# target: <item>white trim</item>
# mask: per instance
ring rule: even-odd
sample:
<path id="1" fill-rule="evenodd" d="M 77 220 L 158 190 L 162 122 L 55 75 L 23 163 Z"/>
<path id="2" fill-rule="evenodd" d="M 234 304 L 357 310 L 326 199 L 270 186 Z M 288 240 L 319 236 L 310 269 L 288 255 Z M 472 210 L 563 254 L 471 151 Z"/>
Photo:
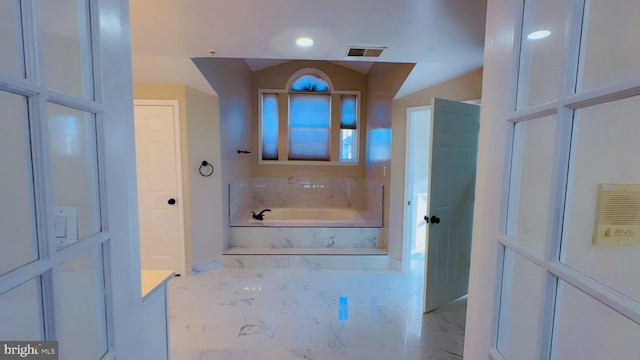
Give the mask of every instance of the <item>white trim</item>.
<path id="1" fill-rule="evenodd" d="M 600 302 L 605 306 L 639 325 L 640 325 L 640 303 L 610 288 L 586 275 L 579 272 L 564 264 L 557 262 L 548 265 L 548 271 L 552 273 L 562 280 L 580 290 L 594 299 Z"/>
<path id="2" fill-rule="evenodd" d="M 272 165 L 303 166 L 301 165 L 308 166 L 355 166 L 359 165 L 359 162 L 335 161 L 321 161 L 299 160 L 259 160 L 258 163 L 260 165 Z"/>
<path id="3" fill-rule="evenodd" d="M 495 276 L 495 280 L 493 292 L 495 295 L 493 298 L 492 311 L 492 315 L 491 319 L 492 323 L 491 330 L 491 346 L 497 348 L 498 340 L 498 332 L 500 316 L 500 309 L 503 289 L 502 288 L 503 281 L 506 247 L 498 243 L 497 250 Z"/>
<path id="4" fill-rule="evenodd" d="M 257 121 L 258 125 L 257 138 L 258 147 L 257 151 L 258 155 L 258 163 L 261 164 L 265 160 L 262 160 L 262 150 L 263 146 L 262 131 L 263 124 L 262 123 L 263 101 L 263 94 L 280 94 L 287 93 L 287 91 L 280 89 L 258 89 L 258 116 Z M 278 133 L 280 132 L 280 128 L 278 126 Z M 280 111 L 278 103 L 278 112 Z M 276 160 L 270 160 L 273 161 L 278 161 Z M 278 147 L 278 144 L 275 146 Z M 278 122 L 279 124 L 279 117 Z"/>
<path id="5" fill-rule="evenodd" d="M 286 89 L 258 89 L 258 116 L 257 120 L 258 124 L 257 139 L 258 147 L 257 151 L 258 155 L 258 165 L 283 165 L 306 166 L 360 166 L 360 141 L 363 130 L 361 126 L 362 120 L 360 117 L 361 113 L 361 91 L 344 90 L 332 91 L 326 95 L 330 96 L 334 94 L 341 95 L 356 95 L 356 124 L 354 144 L 355 161 L 343 161 L 335 160 L 323 161 L 301 160 L 262 160 L 262 153 L 263 144 L 262 133 L 262 120 L 263 102 L 262 100 L 263 94 L 284 94 L 291 95 L 287 89 L 291 86 L 289 84 Z M 333 139 L 331 136 L 331 122 L 330 124 L 329 152 L 331 153 L 331 145 L 333 141 L 340 141 L 340 139 Z M 289 111 L 287 107 L 287 124 Z M 334 106 L 333 105 L 330 99 L 330 106 Z M 278 112 L 282 111 L 278 106 Z M 279 127 L 278 134 L 282 130 Z"/>
<path id="6" fill-rule="evenodd" d="M 502 355 L 497 348 L 493 347 L 489 349 L 489 355 L 492 360 L 506 360 Z"/>
<path id="7" fill-rule="evenodd" d="M 476 105 L 480 106 L 481 104 L 481 98 L 479 99 L 473 99 L 461 101 L 459 102 L 470 104 Z"/>
<path id="8" fill-rule="evenodd" d="M 403 271 L 408 271 L 411 259 L 411 245 L 410 247 L 411 235 L 413 232 L 409 231 L 410 225 L 411 209 L 409 202 L 411 199 L 411 189 L 412 171 L 411 162 L 412 154 L 411 147 L 412 149 L 411 135 L 413 130 L 412 126 L 411 117 L 414 112 L 423 111 L 431 111 L 432 107 L 431 105 L 427 105 L 423 106 L 409 107 L 406 110 L 405 125 L 405 144 L 404 161 L 405 165 L 404 172 L 404 197 L 402 219 L 402 225 L 403 233 L 402 240 L 402 253 Z"/>
<path id="9" fill-rule="evenodd" d="M 406 264 L 408 263 L 403 260 L 402 261 L 390 258 L 389 259 L 389 269 L 393 271 L 402 273 L 406 273 L 407 271 L 408 266 Z"/>
<path id="10" fill-rule="evenodd" d="M 184 202 L 183 171 L 182 153 L 181 126 L 182 120 L 180 117 L 179 100 L 162 100 L 134 99 L 134 106 L 169 106 L 173 107 L 174 128 L 174 137 L 176 160 L 176 167 L 177 193 L 178 201 L 175 202 L 178 207 L 178 226 L 179 230 L 180 260 L 179 267 L 182 275 L 186 275 L 186 251 L 185 236 L 184 213 Z"/>
<path id="11" fill-rule="evenodd" d="M 628 319 L 640 325 L 640 303 L 614 290 L 558 261 L 549 262 L 544 259 L 538 251 L 532 249 L 511 237 L 506 236 L 502 236 L 497 240 L 508 249 L 534 263 L 541 268 L 582 291 Z"/>
<path id="12" fill-rule="evenodd" d="M 313 75 L 317 76 L 327 83 L 329 87 L 328 93 L 334 93 L 334 88 L 333 83 L 328 75 L 322 71 L 316 68 L 303 68 L 296 71 L 291 75 L 287 81 L 285 89 L 286 92 L 289 92 L 293 83 L 300 77 L 304 75 Z"/>

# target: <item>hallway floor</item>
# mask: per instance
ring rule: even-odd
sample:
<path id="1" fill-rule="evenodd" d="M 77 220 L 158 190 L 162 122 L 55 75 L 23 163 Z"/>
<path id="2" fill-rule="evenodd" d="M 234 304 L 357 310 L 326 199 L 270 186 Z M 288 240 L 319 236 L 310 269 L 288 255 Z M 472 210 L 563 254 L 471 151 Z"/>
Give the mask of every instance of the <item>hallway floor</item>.
<path id="1" fill-rule="evenodd" d="M 346 271 L 290 268 L 270 269 L 224 269 L 191 277 L 175 278 L 169 284 L 169 318 L 171 358 L 177 360 L 205 359 L 210 360 L 226 360 L 351 359 L 373 360 L 462 359 L 466 297 L 428 315 L 422 315 L 422 283 L 420 271 L 409 273 Z"/>

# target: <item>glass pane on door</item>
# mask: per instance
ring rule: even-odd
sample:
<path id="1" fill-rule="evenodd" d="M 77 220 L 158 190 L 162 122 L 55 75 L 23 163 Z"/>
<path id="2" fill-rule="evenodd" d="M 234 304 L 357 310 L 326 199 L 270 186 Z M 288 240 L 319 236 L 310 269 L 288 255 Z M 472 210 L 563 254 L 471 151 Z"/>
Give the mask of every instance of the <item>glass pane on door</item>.
<path id="1" fill-rule="evenodd" d="M 30 280 L 0 295 L 0 339 L 6 341 L 10 340 L 17 341 L 23 341 L 44 340 L 43 315 L 43 309 L 41 299 L 41 292 L 40 277 Z"/>
<path id="2" fill-rule="evenodd" d="M 88 360 L 99 359 L 107 352 L 107 337 L 104 270 L 101 246 L 97 246 L 90 251 L 76 257 L 62 264 L 59 269 L 60 333 L 59 339 L 60 345 L 61 359 L 84 359 Z"/>
<path id="3" fill-rule="evenodd" d="M 513 149 L 506 233 L 510 236 L 543 254 L 550 232 L 550 226 L 552 219 L 552 195 L 550 190 L 554 182 L 554 164 L 557 145 L 557 136 L 559 123 L 556 116 L 552 116 L 516 123 L 514 131 Z"/>
<path id="4" fill-rule="evenodd" d="M 625 0 L 592 0 L 587 2 L 589 7 L 587 22 L 586 39 L 584 46 L 584 59 L 582 88 L 586 90 L 593 89 L 620 81 L 640 76 L 640 71 L 637 66 L 640 62 L 640 46 L 638 38 L 640 31 L 640 2 Z"/>
<path id="5" fill-rule="evenodd" d="M 567 283 L 560 280 L 559 287 L 559 296 L 556 308 L 556 328 L 554 332 L 556 336 L 552 346 L 556 359 L 598 359 L 637 360 L 640 356 L 640 326 Z"/>
<path id="6" fill-rule="evenodd" d="M 48 119 L 49 142 L 52 166 L 52 176 L 56 239 L 58 248 L 65 247 L 102 230 L 100 212 L 96 126 L 96 119 L 95 114 L 89 113 L 55 104 L 49 103 L 47 108 L 49 121 Z"/>
<path id="7" fill-rule="evenodd" d="M 24 77 L 24 63 L 21 49 L 22 49 L 21 39 L 22 39 L 20 16 L 20 6 L 18 0 L 5 0 L 0 2 L 0 44 L 2 44 L 2 51 L 0 51 L 0 73 L 10 75 Z"/>
<path id="8" fill-rule="evenodd" d="M 44 75 L 48 87 L 70 94 L 93 99 L 93 75 L 89 7 L 88 0 L 38 0 L 39 17 L 41 21 L 42 37 L 40 44 L 43 48 L 44 66 Z"/>
<path id="9" fill-rule="evenodd" d="M 0 241 L 0 275 L 36 260 L 38 257 L 33 180 L 32 174 L 29 123 L 28 101 L 26 97 L 6 92 L 0 91 L 0 164 L 0 193 L 2 197 L 0 204 L 0 227 L 2 234 Z"/>
<path id="10" fill-rule="evenodd" d="M 564 263 L 615 290 L 640 302 L 640 277 L 635 275 L 640 272 L 640 193 L 624 192 L 612 195 L 608 202 L 600 205 L 603 214 L 598 215 L 598 184 L 640 184 L 640 164 L 637 160 L 640 123 L 638 116 L 640 112 L 640 96 L 629 98 L 585 108 L 577 112 L 574 126 L 573 147 L 571 156 L 570 179 L 568 186 L 567 201 L 561 259 Z M 597 229 L 596 222 L 604 226 Z M 609 236 L 606 231 L 610 224 Z"/>
<path id="11" fill-rule="evenodd" d="M 544 0 L 527 0 L 528 15 L 524 21 L 522 36 L 522 43 L 520 63 L 520 77 L 519 99 L 522 94 L 528 94 L 518 101 L 522 107 L 537 105 L 555 100 L 561 96 L 563 86 L 565 78 L 565 65 L 567 42 L 567 26 L 573 3 L 569 1 Z"/>
<path id="12" fill-rule="evenodd" d="M 497 348 L 506 360 L 518 360 L 539 359 L 538 349 L 539 345 L 539 334 L 542 315 L 543 293 L 545 277 L 545 271 L 537 265 L 507 248 L 505 252 L 505 257 L 503 271 L 502 292 L 500 302 Z"/>

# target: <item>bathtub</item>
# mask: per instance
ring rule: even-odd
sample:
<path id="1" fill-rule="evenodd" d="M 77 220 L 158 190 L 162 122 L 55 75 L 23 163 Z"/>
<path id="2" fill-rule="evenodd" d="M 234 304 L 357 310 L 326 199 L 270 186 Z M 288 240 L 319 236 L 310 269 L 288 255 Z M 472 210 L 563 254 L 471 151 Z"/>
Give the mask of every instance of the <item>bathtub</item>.
<path id="1" fill-rule="evenodd" d="M 280 227 L 380 227 L 374 222 L 366 218 L 366 214 L 355 209 L 343 208 L 271 208 L 272 211 L 263 213 L 263 220 L 257 220 L 252 218 L 249 212 L 246 221 L 247 226 Z"/>

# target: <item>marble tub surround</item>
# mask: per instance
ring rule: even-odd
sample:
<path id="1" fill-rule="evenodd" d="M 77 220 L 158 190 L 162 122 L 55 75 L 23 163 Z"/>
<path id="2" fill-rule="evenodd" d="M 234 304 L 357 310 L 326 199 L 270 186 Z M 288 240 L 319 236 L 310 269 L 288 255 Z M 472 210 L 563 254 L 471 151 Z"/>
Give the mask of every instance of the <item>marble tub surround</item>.
<path id="1" fill-rule="evenodd" d="M 258 213 L 264 209 L 285 209 L 289 208 L 302 209 L 348 209 L 357 211 L 360 217 L 357 221 L 341 221 L 332 220 L 330 225 L 322 224 L 305 225 L 304 222 L 292 223 L 283 226 L 327 226 L 348 227 L 382 227 L 383 211 L 383 185 L 362 179 L 344 178 L 253 177 L 230 184 L 229 194 L 230 198 L 230 226 L 281 226 L 283 225 L 269 223 L 269 213 L 265 213 L 265 222 L 255 221 L 251 218 L 251 211 Z"/>
<path id="2" fill-rule="evenodd" d="M 266 269 L 254 270 L 223 268 L 222 270 L 191 277 L 176 278 L 169 283 L 170 350 L 172 359 L 233 360 L 257 359 L 272 360 L 319 359 L 379 360 L 400 359 L 406 360 L 433 359 L 449 360 L 462 358 L 466 300 L 462 299 L 427 315 L 421 314 L 423 277 L 410 274 L 385 272 L 341 271 L 312 268 L 300 269 Z"/>
<path id="3" fill-rule="evenodd" d="M 313 228 L 301 227 L 297 228 L 279 227 L 235 227 L 230 229 L 230 247 L 237 247 L 284 249 L 291 248 L 318 248 L 322 249 L 343 248 L 384 248 L 381 237 L 382 229 L 378 228 Z"/>
<path id="4" fill-rule="evenodd" d="M 290 249 L 277 251 L 270 249 L 234 248 L 227 254 L 223 255 L 224 268 L 236 268 L 252 270 L 260 270 L 268 268 L 299 268 L 310 269 L 314 271 L 325 270 L 383 271 L 388 271 L 389 267 L 388 257 L 385 251 L 380 249 L 334 249 L 330 251 L 318 252 L 318 249 Z M 272 254 L 264 254 L 270 250 Z"/>

